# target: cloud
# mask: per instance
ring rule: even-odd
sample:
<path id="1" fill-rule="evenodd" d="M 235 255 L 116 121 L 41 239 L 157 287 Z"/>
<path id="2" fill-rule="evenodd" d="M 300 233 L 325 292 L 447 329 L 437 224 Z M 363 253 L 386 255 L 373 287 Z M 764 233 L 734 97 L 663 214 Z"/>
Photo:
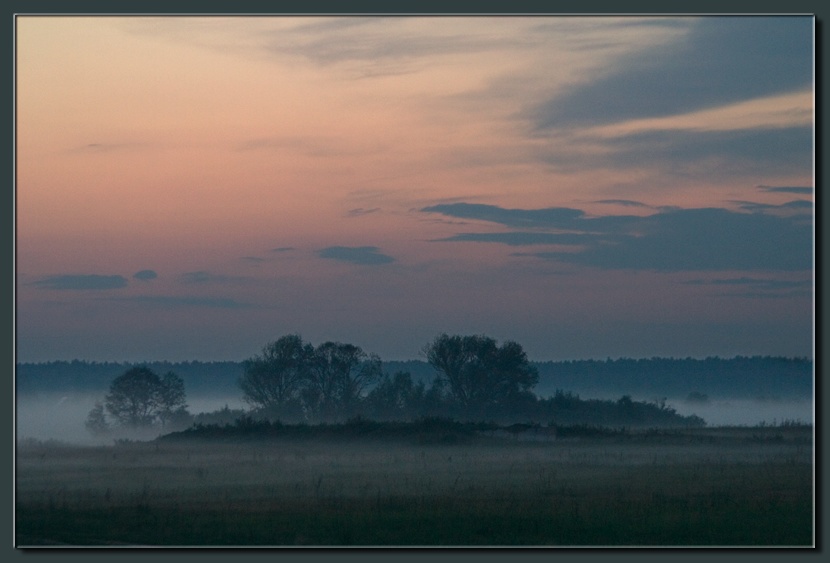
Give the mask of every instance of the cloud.
<path id="1" fill-rule="evenodd" d="M 570 150 L 553 149 L 540 153 L 539 157 L 544 163 L 567 168 L 582 167 L 624 169 L 653 167 L 675 175 L 691 173 L 724 176 L 749 173 L 780 174 L 809 172 L 812 168 L 813 146 L 813 131 L 811 127 L 757 128 L 725 131 L 717 130 L 652 130 L 610 137 L 579 136 L 570 140 Z"/>
<path id="2" fill-rule="evenodd" d="M 618 205 L 629 207 L 651 208 L 651 206 L 637 201 L 620 199 L 605 199 L 603 200 L 597 200 L 593 203 L 596 203 Z"/>
<path id="3" fill-rule="evenodd" d="M 555 207 L 536 209 L 509 209 L 487 204 L 460 203 L 440 204 L 421 208 L 420 211 L 428 213 L 439 213 L 445 216 L 491 222 L 514 228 L 553 229 L 571 231 L 582 231 L 586 233 L 605 233 L 622 232 L 633 223 L 642 220 L 639 216 L 616 215 L 593 217 L 587 217 L 583 210 L 561 207 Z"/>
<path id="4" fill-rule="evenodd" d="M 509 36 L 498 36 L 491 34 L 470 34 L 458 30 L 458 23 L 445 19 L 434 19 L 430 34 L 418 29 L 408 29 L 410 23 L 407 19 L 370 17 L 321 21 L 316 24 L 299 26 L 287 32 L 282 30 L 271 44 L 271 51 L 295 55 L 299 54 L 322 66 L 337 64 L 360 64 L 361 76 L 369 76 L 406 73 L 417 70 L 412 64 L 423 59 L 433 60 L 437 57 L 471 53 L 481 53 L 505 48 L 522 46 L 526 43 Z"/>
<path id="5" fill-rule="evenodd" d="M 647 216 L 611 216 L 587 217 L 577 209 L 563 214 L 560 207 L 534 210 L 504 209 L 496 206 L 476 204 L 448 204 L 422 208 L 426 212 L 438 212 L 452 216 L 462 216 L 513 226 L 517 223 L 527 223 L 534 227 L 553 230 L 567 229 L 569 233 L 546 233 L 559 236 L 543 237 L 544 233 L 511 234 L 463 233 L 444 240 L 475 240 L 482 242 L 520 243 L 532 240 L 530 235 L 534 235 L 537 242 L 548 238 L 561 244 L 581 244 L 575 252 L 538 252 L 523 255 L 565 263 L 571 263 L 606 269 L 634 269 L 664 271 L 709 270 L 806 270 L 812 267 L 812 221 L 802 215 L 789 217 L 760 213 L 735 212 L 718 208 L 686 209 L 669 209 Z"/>
<path id="6" fill-rule="evenodd" d="M 500 243 L 512 246 L 539 245 L 576 245 L 583 244 L 594 238 L 592 235 L 571 233 L 525 232 L 505 232 L 503 233 L 462 233 L 442 239 L 435 239 L 435 242 L 471 242 Z"/>
<path id="7" fill-rule="evenodd" d="M 249 280 L 249 278 L 241 276 L 230 276 L 218 274 L 214 274 L 206 271 L 196 271 L 192 272 L 186 272 L 179 277 L 182 283 L 190 285 L 193 284 L 202 284 L 217 283 L 221 284 L 228 283 L 236 283 Z"/>
<path id="8" fill-rule="evenodd" d="M 236 150 L 243 151 L 269 150 L 274 151 L 295 151 L 311 157 L 319 157 L 324 158 L 342 156 L 358 156 L 378 152 L 382 148 L 377 146 L 364 146 L 349 139 L 330 137 L 313 137 L 291 136 L 289 137 L 268 137 L 251 139 L 238 145 Z"/>
<path id="9" fill-rule="evenodd" d="M 809 17 L 753 17 L 703 17 L 682 37 L 673 43 L 615 60 L 601 76 L 589 82 L 576 85 L 542 103 L 532 114 L 537 129 L 605 124 L 641 118 L 672 116 L 750 99 L 806 89 L 812 85 L 813 51 L 813 19 Z"/>
<path id="10" fill-rule="evenodd" d="M 143 270 L 136 272 L 133 276 L 134 279 L 145 281 L 156 279 L 158 276 L 156 272 L 152 270 Z"/>
<path id="11" fill-rule="evenodd" d="M 775 186 L 764 186 L 762 185 L 757 188 L 765 192 L 778 193 L 790 193 L 806 195 L 812 195 L 815 190 L 811 187 L 803 187 L 783 186 L 779 187 Z"/>
<path id="12" fill-rule="evenodd" d="M 199 307 L 229 309 L 239 309 L 252 307 L 251 304 L 241 302 L 228 298 L 220 298 L 189 296 L 136 296 L 134 297 L 119 298 L 118 301 L 122 301 L 169 308 L 172 307 Z"/>
<path id="13" fill-rule="evenodd" d="M 285 246 L 287 247 L 280 247 L 272 248 L 271 251 L 277 253 L 287 252 L 295 250 L 295 247 L 291 247 Z"/>
<path id="14" fill-rule="evenodd" d="M 473 219 L 499 223 L 507 226 L 528 228 L 537 227 L 567 227 L 573 225 L 575 221 L 583 217 L 585 212 L 577 209 L 558 207 L 538 209 L 508 209 L 490 205 L 459 202 L 459 203 L 440 204 L 422 208 L 420 211 L 430 213 L 437 213 L 447 216 L 466 219 Z"/>
<path id="15" fill-rule="evenodd" d="M 794 200 L 777 205 L 743 201 L 735 201 L 733 202 L 739 204 L 742 209 L 761 212 L 770 211 L 811 211 L 814 207 L 813 202 L 806 200 Z"/>
<path id="16" fill-rule="evenodd" d="M 782 280 L 767 278 L 759 278 L 742 277 L 738 278 L 726 278 L 706 280 L 702 279 L 697 279 L 680 282 L 687 285 L 739 286 L 747 286 L 759 289 L 769 290 L 798 289 L 808 288 L 812 286 L 812 280 Z"/>
<path id="17" fill-rule="evenodd" d="M 710 208 L 678 210 L 660 213 L 642 219 L 631 234 L 617 235 L 607 242 L 592 245 L 580 252 L 537 254 L 541 258 L 592 266 L 605 269 L 635 269 L 665 271 L 704 270 L 804 270 L 812 268 L 812 249 L 811 228 L 785 218 L 755 213 L 736 213 L 723 209 Z"/>
<path id="18" fill-rule="evenodd" d="M 364 265 L 378 265 L 390 263 L 395 261 L 395 259 L 387 255 L 380 253 L 378 247 L 370 246 L 355 247 L 333 246 L 319 250 L 318 255 L 322 258 L 331 259 Z"/>
<path id="19" fill-rule="evenodd" d="M 347 212 L 347 217 L 356 217 L 378 212 L 381 208 L 376 207 L 372 208 L 358 208 L 352 209 Z"/>
<path id="20" fill-rule="evenodd" d="M 127 286 L 128 282 L 125 277 L 118 275 L 101 275 L 91 274 L 89 275 L 59 275 L 47 277 L 34 282 L 31 284 L 37 287 L 45 289 L 62 290 L 102 290 L 119 289 Z"/>
<path id="21" fill-rule="evenodd" d="M 73 152 L 90 153 L 108 153 L 118 151 L 132 150 L 149 148 L 151 145 L 141 142 L 126 142 L 122 143 L 91 143 L 78 147 Z"/>
<path id="22" fill-rule="evenodd" d="M 181 275 L 181 280 L 185 283 L 189 284 L 193 284 L 206 283 L 214 280 L 215 276 L 205 271 L 196 271 L 194 272 L 188 272 Z"/>
<path id="23" fill-rule="evenodd" d="M 738 291 L 730 291 L 719 293 L 722 297 L 754 299 L 761 298 L 770 299 L 800 297 L 809 297 L 813 295 L 812 280 L 782 280 L 766 278 L 759 278 L 741 277 L 737 278 L 713 279 L 709 280 L 698 279 L 681 282 L 686 285 L 693 285 L 723 287 L 731 288 Z"/>

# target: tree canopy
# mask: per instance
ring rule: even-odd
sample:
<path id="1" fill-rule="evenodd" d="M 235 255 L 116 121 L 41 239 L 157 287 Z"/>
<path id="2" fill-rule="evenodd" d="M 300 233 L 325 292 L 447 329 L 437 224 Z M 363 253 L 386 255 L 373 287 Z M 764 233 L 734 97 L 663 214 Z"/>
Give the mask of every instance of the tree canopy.
<path id="1" fill-rule="evenodd" d="M 157 424 L 166 425 L 175 417 L 186 411 L 186 399 L 183 381 L 171 371 L 162 378 L 147 367 L 135 367 L 114 379 L 104 400 L 103 407 L 119 426 L 134 428 L 153 426 Z M 104 410 L 99 404 L 90 412 L 87 427 L 99 433 L 105 426 Z"/>
<path id="2" fill-rule="evenodd" d="M 538 373 L 530 363 L 521 345 L 510 340 L 499 346 L 495 339 L 480 335 L 467 336 L 440 334 L 423 349 L 428 361 L 439 374 L 439 378 L 448 388 L 453 399 L 467 409 L 479 409 L 513 403 L 531 390 L 538 381 Z"/>
<path id="3" fill-rule="evenodd" d="M 244 362 L 245 371 L 239 382 L 245 401 L 256 409 L 273 416 L 291 419 L 300 417 L 324 421 L 340 419 L 354 414 L 368 386 L 381 378 L 381 360 L 377 355 L 366 353 L 358 346 L 336 342 L 326 342 L 316 347 L 303 341 L 300 335 L 286 335 L 265 346 L 262 353 Z"/>
<path id="4" fill-rule="evenodd" d="M 264 346 L 262 353 L 243 362 L 244 373 L 239 381 L 245 402 L 256 408 L 279 413 L 299 405 L 300 393 L 309 377 L 314 353 L 313 345 L 305 343 L 299 335 L 293 334 L 284 336 L 277 340 Z"/>

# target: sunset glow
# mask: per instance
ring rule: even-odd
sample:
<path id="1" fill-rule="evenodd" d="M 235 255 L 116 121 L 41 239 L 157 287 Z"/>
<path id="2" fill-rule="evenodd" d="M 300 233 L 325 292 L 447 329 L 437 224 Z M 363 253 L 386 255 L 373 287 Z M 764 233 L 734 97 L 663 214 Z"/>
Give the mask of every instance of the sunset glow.
<path id="1" fill-rule="evenodd" d="M 533 360 L 621 357 L 768 355 L 813 357 L 814 22 L 812 17 L 67 17 L 21 16 L 16 19 L 16 299 L 18 360 L 242 360 L 283 334 L 299 333 L 314 344 L 328 340 L 353 343 L 388 360 L 418 358 L 422 346 L 440 332 L 486 335 L 520 342 Z"/>

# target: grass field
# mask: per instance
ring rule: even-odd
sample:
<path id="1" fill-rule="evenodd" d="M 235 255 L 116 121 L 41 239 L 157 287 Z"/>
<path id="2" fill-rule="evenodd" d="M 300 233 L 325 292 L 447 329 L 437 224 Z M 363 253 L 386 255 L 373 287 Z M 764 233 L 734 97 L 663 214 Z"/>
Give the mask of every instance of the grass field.
<path id="1" fill-rule="evenodd" d="M 33 442 L 19 445 L 16 460 L 16 539 L 18 547 L 57 545 L 108 546 L 756 546 L 810 546 L 814 543 L 812 427 L 790 428 L 717 428 L 533 443 L 489 439 L 454 446 L 359 440 L 267 440 L 175 443 L 134 442 L 105 447 L 82 447 Z"/>

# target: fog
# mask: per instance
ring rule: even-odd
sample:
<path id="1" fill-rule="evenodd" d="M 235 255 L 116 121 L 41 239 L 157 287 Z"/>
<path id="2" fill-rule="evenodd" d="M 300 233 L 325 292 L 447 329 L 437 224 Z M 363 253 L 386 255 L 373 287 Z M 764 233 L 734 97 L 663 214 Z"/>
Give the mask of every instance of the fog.
<path id="1" fill-rule="evenodd" d="M 114 437 L 145 439 L 155 438 L 159 433 L 122 435 L 99 437 L 92 436 L 84 426 L 87 415 L 97 401 L 102 399 L 101 394 L 82 394 L 62 393 L 48 394 L 40 393 L 33 395 L 18 395 L 16 402 L 16 435 L 18 440 L 34 439 L 43 441 L 50 440 L 82 445 L 111 444 Z M 666 405 L 674 409 L 681 415 L 697 415 L 703 418 L 709 426 L 752 426 L 760 424 L 779 424 L 785 421 L 797 421 L 810 424 L 813 420 L 813 403 L 809 400 L 774 400 L 720 399 L 716 398 L 700 403 L 693 403 L 682 400 L 667 400 Z M 195 396 L 188 398 L 188 410 L 193 414 L 214 412 L 227 406 L 232 409 L 246 408 L 240 396 Z M 637 400 L 650 400 L 654 399 L 633 397 Z"/>
<path id="2" fill-rule="evenodd" d="M 16 436 L 18 441 L 27 439 L 50 440 L 83 445 L 108 444 L 113 442 L 113 436 L 95 437 L 86 430 L 85 423 L 88 414 L 97 401 L 102 401 L 102 394 L 80 394 L 64 393 L 46 394 L 40 393 L 35 395 L 18 395 L 16 401 Z M 216 411 L 227 406 L 232 409 L 240 409 L 245 407 L 240 397 L 195 396 L 187 398 L 188 410 L 193 414 Z M 134 433 L 130 435 L 124 434 L 123 437 L 134 437 L 138 439 L 152 439 L 160 433 L 155 431 L 150 434 L 139 435 Z"/>
<path id="3" fill-rule="evenodd" d="M 700 403 L 692 403 L 684 401 L 666 402 L 681 415 L 687 415 L 694 414 L 704 419 L 708 426 L 754 426 L 762 423 L 769 424 L 779 424 L 786 421 L 806 423 L 812 423 L 814 419 L 813 404 L 812 400 L 780 400 L 715 399 Z"/>

